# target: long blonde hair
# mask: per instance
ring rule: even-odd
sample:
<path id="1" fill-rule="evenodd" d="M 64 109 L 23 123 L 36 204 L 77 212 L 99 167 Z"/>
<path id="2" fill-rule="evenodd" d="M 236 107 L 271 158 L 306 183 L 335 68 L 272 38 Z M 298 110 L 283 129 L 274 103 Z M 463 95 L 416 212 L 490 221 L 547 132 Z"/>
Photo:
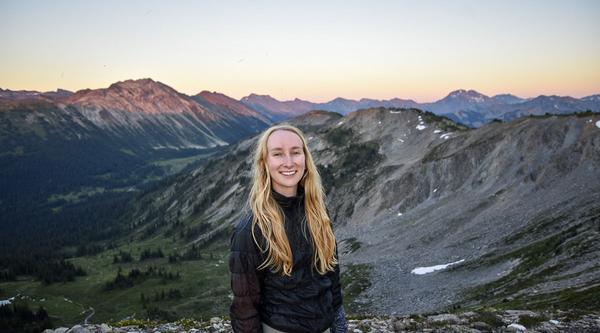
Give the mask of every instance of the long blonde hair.
<path id="1" fill-rule="evenodd" d="M 265 260 L 258 268 L 262 269 L 268 267 L 275 271 L 287 276 L 291 275 L 293 263 L 291 248 L 284 227 L 284 214 L 272 195 L 271 177 L 267 163 L 268 152 L 267 143 L 269 137 L 274 131 L 283 130 L 292 132 L 298 135 L 302 141 L 305 158 L 306 173 L 297 185 L 304 187 L 304 205 L 306 220 L 311 237 L 314 250 L 313 261 L 314 266 L 320 274 L 324 274 L 328 271 L 333 271 L 337 261 L 335 254 L 336 243 L 330 220 L 325 206 L 323 189 L 321 179 L 303 134 L 298 128 L 285 124 L 271 127 L 264 131 L 257 143 L 253 164 L 253 179 L 248 204 L 253 213 L 252 228 L 252 234 L 255 242 L 267 256 Z M 257 225 L 266 241 L 266 249 L 262 248 L 260 243 L 256 239 L 254 231 Z"/>

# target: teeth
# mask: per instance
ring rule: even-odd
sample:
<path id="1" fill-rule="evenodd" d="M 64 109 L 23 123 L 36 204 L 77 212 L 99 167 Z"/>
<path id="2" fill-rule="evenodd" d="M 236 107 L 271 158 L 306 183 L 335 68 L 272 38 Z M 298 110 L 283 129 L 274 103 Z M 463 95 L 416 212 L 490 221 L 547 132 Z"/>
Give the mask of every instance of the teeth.
<path id="1" fill-rule="evenodd" d="M 296 173 L 296 171 L 284 172 L 282 171 L 281 173 L 284 175 L 292 175 Z"/>

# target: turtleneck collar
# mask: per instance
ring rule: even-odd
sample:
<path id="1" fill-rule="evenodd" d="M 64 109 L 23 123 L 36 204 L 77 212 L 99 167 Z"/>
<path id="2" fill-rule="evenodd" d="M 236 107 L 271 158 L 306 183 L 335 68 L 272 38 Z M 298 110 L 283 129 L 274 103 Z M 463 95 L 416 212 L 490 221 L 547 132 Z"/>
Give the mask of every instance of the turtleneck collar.
<path id="1" fill-rule="evenodd" d="M 299 186 L 298 187 L 296 196 L 288 197 L 285 196 L 279 193 L 272 189 L 272 193 L 274 198 L 279 204 L 283 208 L 296 206 L 303 201 L 304 197 L 304 191 L 303 187 Z"/>

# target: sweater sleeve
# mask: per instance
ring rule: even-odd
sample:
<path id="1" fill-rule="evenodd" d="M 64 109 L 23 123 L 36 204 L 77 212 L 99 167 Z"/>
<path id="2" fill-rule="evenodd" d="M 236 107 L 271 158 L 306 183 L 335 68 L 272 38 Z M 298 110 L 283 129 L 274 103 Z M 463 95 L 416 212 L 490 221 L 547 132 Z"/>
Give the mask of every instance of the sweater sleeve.
<path id="1" fill-rule="evenodd" d="M 342 306 L 343 300 L 341 289 L 340 266 L 338 251 L 339 245 L 336 239 L 335 257 L 338 261 L 338 263 L 335 267 L 334 271 L 329 273 L 330 278 L 332 282 L 333 306 L 334 309 L 337 309 Z M 330 217 L 331 225 L 332 230 L 333 228 L 333 219 L 327 206 L 326 208 L 327 215 Z"/>
<path id="2" fill-rule="evenodd" d="M 341 291 L 340 270 L 339 268 L 340 266 L 337 248 L 336 245 L 336 251 L 335 255 L 338 260 L 338 265 L 336 265 L 334 272 L 330 273 L 330 277 L 332 281 L 333 304 L 334 314 L 334 319 L 332 323 L 330 328 L 330 332 L 335 333 L 343 333 L 347 332 L 348 324 L 343 307 L 343 299 Z"/>
<path id="3" fill-rule="evenodd" d="M 230 316 L 233 332 L 254 333 L 262 333 L 262 326 L 259 312 L 259 308 L 261 293 L 261 283 L 260 272 L 256 269 L 260 264 L 260 258 L 259 251 L 252 236 L 252 229 L 247 220 L 241 222 L 234 230 L 231 239 L 231 251 L 229 261 L 229 267 L 231 275 L 231 286 L 233 294 L 233 299 L 230 309 Z"/>
<path id="4" fill-rule="evenodd" d="M 333 304 L 333 308 L 336 309 L 340 307 L 343 303 L 343 299 L 341 289 L 340 266 L 338 252 L 337 241 L 336 244 L 335 258 L 338 259 L 338 263 L 335 267 L 334 271 L 332 272 L 330 276 L 332 283 Z"/>

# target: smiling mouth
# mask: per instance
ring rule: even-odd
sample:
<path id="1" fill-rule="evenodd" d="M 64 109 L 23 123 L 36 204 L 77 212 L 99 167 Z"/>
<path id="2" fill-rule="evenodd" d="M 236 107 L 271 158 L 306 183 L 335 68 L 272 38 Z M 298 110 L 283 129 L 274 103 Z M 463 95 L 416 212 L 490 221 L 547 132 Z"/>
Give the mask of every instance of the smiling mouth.
<path id="1" fill-rule="evenodd" d="M 280 173 L 286 176 L 290 176 L 295 174 L 298 172 L 296 171 L 280 171 Z"/>

